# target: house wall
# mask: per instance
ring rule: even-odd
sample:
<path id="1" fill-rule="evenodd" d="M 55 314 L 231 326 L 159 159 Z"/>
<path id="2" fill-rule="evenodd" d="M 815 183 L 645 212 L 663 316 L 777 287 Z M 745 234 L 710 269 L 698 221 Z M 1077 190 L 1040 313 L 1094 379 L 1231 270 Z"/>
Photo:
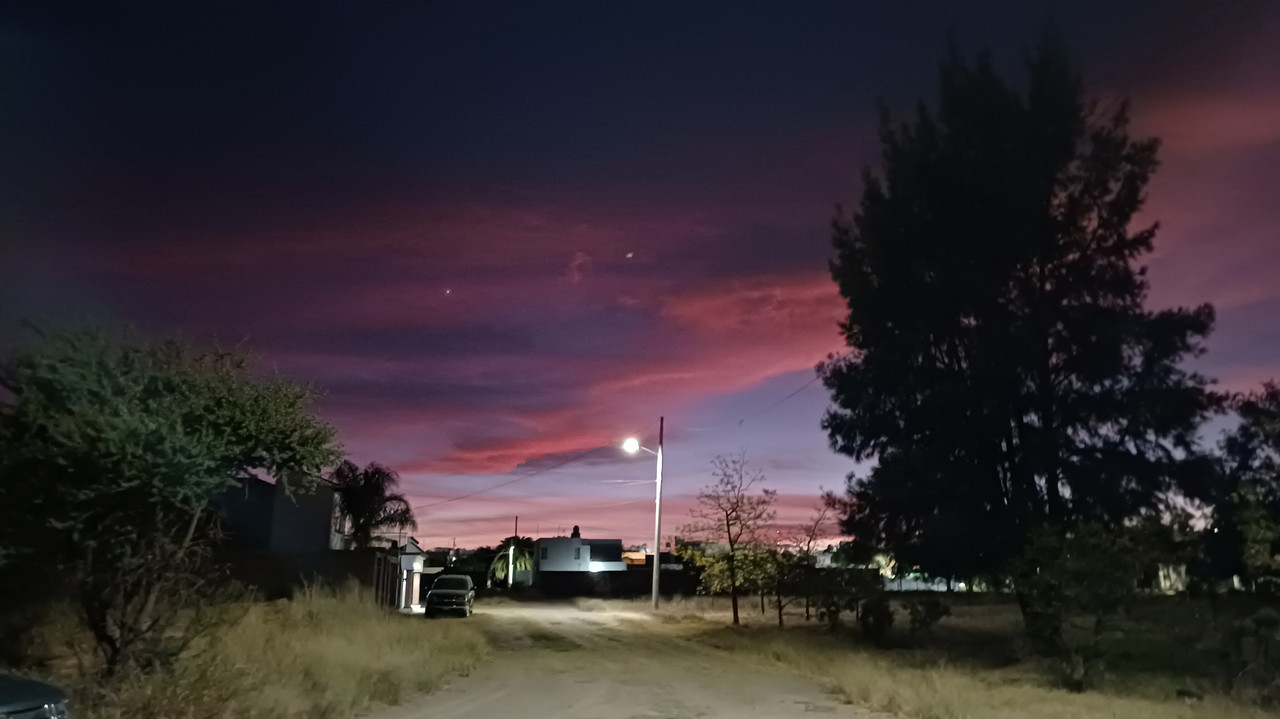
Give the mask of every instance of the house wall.
<path id="1" fill-rule="evenodd" d="M 294 554 L 315 552 L 327 550 L 331 542 L 334 495 L 332 488 L 323 484 L 306 493 L 296 492 L 289 495 L 276 488 L 270 525 L 270 552 L 281 554 Z"/>
<path id="2" fill-rule="evenodd" d="M 265 550 L 269 548 L 273 513 L 275 486 L 267 482 L 254 481 L 241 485 L 228 487 L 213 498 L 211 504 L 219 513 L 222 521 L 223 541 L 227 547 L 237 550 Z"/>
<path id="3" fill-rule="evenodd" d="M 622 541 L 618 540 L 583 539 L 574 537 L 555 537 L 536 540 L 534 556 L 535 573 L 552 572 L 617 572 L 626 571 L 627 565 L 623 560 Z"/>
<path id="4" fill-rule="evenodd" d="M 588 572 L 590 559 L 589 548 L 583 546 L 582 540 L 578 538 L 557 537 L 553 538 L 538 539 L 535 543 L 534 563 L 537 572 Z"/>
<path id="5" fill-rule="evenodd" d="M 1188 584 L 1188 577 L 1186 565 L 1160 565 L 1157 569 L 1156 585 L 1154 589 L 1160 593 L 1167 594 L 1176 594 L 1186 591 Z"/>
<path id="6" fill-rule="evenodd" d="M 218 551 L 216 558 L 227 565 L 233 578 L 257 589 L 269 600 L 290 596 L 295 589 L 305 583 L 338 588 L 353 580 L 364 586 L 374 586 L 376 558 L 380 551 L 372 549 L 341 551 L 326 550 L 304 554 L 280 555 L 260 550 L 238 550 L 223 548 Z"/>
<path id="7" fill-rule="evenodd" d="M 296 555 L 327 551 L 331 546 L 334 494 L 331 486 L 321 485 L 306 493 L 298 492 L 287 494 L 277 484 L 255 479 L 245 484 L 226 488 L 212 499 L 212 504 L 221 516 L 225 545 L 232 550 L 264 551 L 278 555 Z"/>

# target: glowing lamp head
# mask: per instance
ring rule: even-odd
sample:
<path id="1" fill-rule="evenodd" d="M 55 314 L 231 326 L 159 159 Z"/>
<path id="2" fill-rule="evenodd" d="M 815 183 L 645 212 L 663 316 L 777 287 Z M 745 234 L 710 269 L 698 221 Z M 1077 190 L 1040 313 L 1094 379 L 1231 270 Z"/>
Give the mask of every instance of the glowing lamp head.
<path id="1" fill-rule="evenodd" d="M 639 451 L 640 447 L 639 441 L 635 438 L 627 438 L 622 445 L 622 449 L 629 454 L 634 454 Z"/>

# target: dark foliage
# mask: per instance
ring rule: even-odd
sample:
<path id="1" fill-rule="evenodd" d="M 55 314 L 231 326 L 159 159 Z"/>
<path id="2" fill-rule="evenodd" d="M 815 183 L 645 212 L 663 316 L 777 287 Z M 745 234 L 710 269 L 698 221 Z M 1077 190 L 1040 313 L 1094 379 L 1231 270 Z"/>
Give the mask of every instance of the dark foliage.
<path id="1" fill-rule="evenodd" d="M 1280 573 L 1280 485 L 1280 386 L 1270 381 L 1258 391 L 1232 398 L 1231 405 L 1241 421 L 1235 428 L 1224 435 L 1220 447 L 1220 480 L 1207 487 L 1202 499 L 1213 505 L 1212 523 L 1205 535 L 1206 571 L 1212 579 L 1223 580 L 1239 575 L 1251 587 Z"/>
<path id="2" fill-rule="evenodd" d="M 946 603 L 935 597 L 928 597 L 921 599 L 908 600 L 902 603 L 909 616 L 909 627 L 912 634 L 922 634 L 931 631 L 936 624 L 944 618 L 950 615 L 950 608 Z"/>
<path id="3" fill-rule="evenodd" d="M 876 643 L 883 643 L 893 625 L 895 617 L 893 610 L 887 598 L 881 593 L 874 596 L 863 602 L 859 610 L 858 621 L 860 629 L 867 638 Z"/>
<path id="4" fill-rule="evenodd" d="M 1110 527 L 1158 509 L 1171 491 L 1198 486 L 1208 463 L 1196 450 L 1196 431 L 1216 405 L 1205 378 L 1184 368 L 1183 360 L 1200 354 L 1214 318 L 1210 306 L 1152 311 L 1145 308 L 1148 285 L 1140 260 L 1153 248 L 1156 226 L 1130 229 L 1156 165 L 1157 141 L 1130 139 L 1126 105 L 1104 109 L 1085 100 L 1080 82 L 1054 41 L 1045 41 L 1028 63 L 1028 87 L 1021 93 L 997 76 L 987 57 L 970 63 L 953 52 L 942 65 L 939 102 L 932 110 L 922 105 L 912 123 L 882 122 L 883 161 L 879 174 L 867 172 L 859 211 L 832 226 L 836 257 L 830 271 L 849 307 L 843 330 L 849 350 L 820 369 L 835 404 L 823 421 L 833 448 L 858 460 L 878 459 L 870 474 L 850 477 L 843 529 L 890 552 L 898 563 L 938 577 L 999 577 L 1041 527 L 1067 528 L 1086 521 Z"/>
<path id="5" fill-rule="evenodd" d="M 55 570 L 79 604 L 109 674 L 128 665 L 146 666 L 174 655 L 173 639 L 188 636 L 195 606 L 216 594 L 219 577 L 207 560 L 218 523 L 208 505 L 213 494 L 265 474 L 296 490 L 305 490 L 338 455 L 333 430 L 310 414 L 313 392 L 286 380 L 254 373 L 243 355 L 224 352 L 197 352 L 181 342 L 152 342 L 91 332 L 74 332 L 38 339 L 31 347 L 7 359 L 0 372 L 0 461 L 0 561 Z"/>

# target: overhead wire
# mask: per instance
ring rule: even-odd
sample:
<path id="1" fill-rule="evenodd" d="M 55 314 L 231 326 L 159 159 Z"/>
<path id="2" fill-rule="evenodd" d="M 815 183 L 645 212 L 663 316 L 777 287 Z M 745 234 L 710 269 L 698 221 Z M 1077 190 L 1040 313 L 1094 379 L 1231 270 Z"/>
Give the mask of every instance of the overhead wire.
<path id="1" fill-rule="evenodd" d="M 784 403 L 795 396 L 822 378 L 820 374 L 815 374 L 815 376 L 799 387 L 780 399 L 756 413 L 738 420 L 737 425 L 739 428 L 746 422 L 754 419 L 768 412 Z"/>
<path id="2" fill-rule="evenodd" d="M 554 464 L 528 473 L 522 474 L 507 481 L 479 490 L 429 503 L 413 506 L 412 511 L 427 509 L 489 493 L 531 478 L 557 470 L 602 449 L 602 447 L 593 447 Z M 757 418 L 771 411 L 796 396 L 820 379 L 822 375 L 816 375 L 798 388 L 760 410 L 737 420 L 736 426 L 741 427 L 746 422 Z M 611 483 L 626 484 L 648 484 L 652 480 L 606 480 Z M 732 420 L 717 425 L 701 428 L 697 431 L 708 431 L 731 425 Z"/>

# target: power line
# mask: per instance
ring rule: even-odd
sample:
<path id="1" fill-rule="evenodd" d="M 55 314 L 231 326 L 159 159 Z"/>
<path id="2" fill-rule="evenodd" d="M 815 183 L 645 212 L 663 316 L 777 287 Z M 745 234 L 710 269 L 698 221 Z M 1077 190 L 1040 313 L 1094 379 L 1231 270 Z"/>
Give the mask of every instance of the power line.
<path id="1" fill-rule="evenodd" d="M 815 376 L 801 386 L 767 407 L 752 415 L 743 418 L 738 421 L 737 426 L 741 427 L 745 421 L 754 419 L 770 411 L 797 395 L 823 377 L 815 372 Z"/>
<path id="2" fill-rule="evenodd" d="M 411 509 L 415 511 L 429 508 L 473 497 L 505 487 L 566 465 L 600 449 L 599 447 L 595 447 L 573 456 L 561 462 L 546 468 L 518 476 L 508 481 L 481 490 L 431 503 L 416 506 Z"/>

